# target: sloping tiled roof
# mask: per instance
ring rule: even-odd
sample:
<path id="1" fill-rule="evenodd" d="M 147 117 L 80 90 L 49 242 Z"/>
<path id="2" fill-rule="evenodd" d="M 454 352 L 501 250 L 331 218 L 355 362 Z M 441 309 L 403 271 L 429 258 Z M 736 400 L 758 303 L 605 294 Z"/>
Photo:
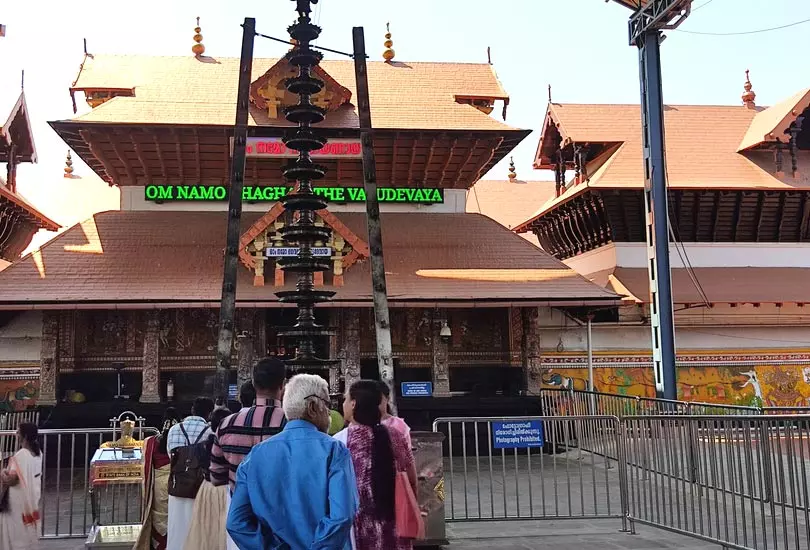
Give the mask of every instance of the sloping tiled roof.
<path id="1" fill-rule="evenodd" d="M 134 97 L 115 97 L 77 119 L 88 122 L 154 124 L 233 125 L 236 101 L 239 59 L 184 56 L 170 57 L 95 55 L 86 58 L 72 90 L 134 89 Z M 479 111 L 470 105 L 456 103 L 455 95 L 508 99 L 490 64 L 436 63 L 368 62 L 371 107 L 374 127 L 387 129 L 508 130 L 513 128 Z M 329 75 L 356 95 L 353 61 L 325 60 L 320 65 Z M 329 115 L 321 127 L 355 128 L 359 125 L 354 105 L 346 105 Z M 287 121 L 268 118 L 265 112 L 252 106 L 250 125 L 287 126 Z M 278 59 L 254 59 L 251 73 L 254 80 L 267 71 Z"/>
<path id="2" fill-rule="evenodd" d="M 21 92 L 17 100 L 11 109 L 4 124 L 0 128 L 0 162 L 8 162 L 8 149 L 13 141 L 15 145 L 17 162 L 37 162 L 37 154 L 26 101 L 24 92 Z"/>
<path id="3" fill-rule="evenodd" d="M 738 151 L 746 150 L 766 142 L 773 142 L 780 138 L 783 143 L 786 139 L 784 133 L 790 123 L 810 105 L 810 87 L 770 107 L 759 111 L 756 115 L 738 147 Z"/>
<path id="4" fill-rule="evenodd" d="M 665 105 L 665 132 L 668 187 L 675 189 L 696 189 L 729 190 L 745 189 L 788 190 L 803 189 L 807 186 L 798 180 L 780 180 L 738 152 L 739 145 L 758 112 L 742 106 Z M 592 173 L 587 181 L 569 187 L 558 197 L 543 206 L 518 227 L 524 229 L 533 221 L 559 204 L 565 202 L 589 189 L 642 189 L 644 184 L 640 107 L 636 105 L 563 104 L 549 104 L 549 113 L 557 123 L 562 139 L 580 143 L 621 143 L 601 167 Z"/>
<path id="5" fill-rule="evenodd" d="M 806 285 L 810 277 L 810 268 L 769 267 L 765 268 L 749 267 L 694 268 L 694 272 L 710 303 L 810 303 L 810 286 Z M 644 302 L 649 302 L 649 287 L 647 270 L 643 268 L 616 268 L 612 276 L 617 280 L 637 299 Z M 678 304 L 698 304 L 703 302 L 686 269 L 676 267 L 672 272 L 673 301 Z"/>
<path id="6" fill-rule="evenodd" d="M 64 233 L 0 273 L 0 308 L 31 307 L 48 304 L 88 306 L 92 304 L 201 303 L 215 305 L 220 300 L 226 215 L 219 212 L 114 211 L 98 214 Z M 617 299 L 615 294 L 594 285 L 557 260 L 486 217 L 474 214 L 384 213 L 382 219 L 389 300 L 394 304 L 417 301 L 440 302 L 488 301 L 529 302 L 543 304 L 606 303 Z M 368 262 L 362 262 L 345 271 L 345 286 L 338 288 L 337 302 L 370 302 L 370 270 Z M 252 286 L 252 272 L 240 266 L 237 299 L 242 304 L 276 302 L 272 283 L 262 287 Z M 358 235 L 365 232 L 365 215 L 358 213 L 340 213 L 340 220 Z M 242 219 L 243 232 L 259 217 L 259 213 L 245 214 Z M 292 287 L 295 277 L 287 276 L 288 287 Z"/>
<path id="7" fill-rule="evenodd" d="M 508 229 L 513 229 L 521 222 L 525 220 L 541 206 L 554 196 L 555 183 L 551 181 L 526 181 L 518 180 L 513 183 L 507 180 L 480 180 L 467 192 L 466 212 L 471 213 L 480 213 L 496 221 Z M 539 242 L 533 233 L 523 233 L 522 236 L 537 246 Z"/>

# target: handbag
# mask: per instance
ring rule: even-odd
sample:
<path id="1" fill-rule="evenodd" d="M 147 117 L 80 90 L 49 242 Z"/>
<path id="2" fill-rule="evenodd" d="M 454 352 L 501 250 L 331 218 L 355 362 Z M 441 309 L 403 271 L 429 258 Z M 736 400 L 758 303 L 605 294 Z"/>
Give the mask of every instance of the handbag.
<path id="1" fill-rule="evenodd" d="M 425 535 L 425 531 L 424 524 L 419 507 L 406 472 L 397 472 L 395 480 L 395 509 L 396 531 L 398 537 L 412 539 L 424 539 Z"/>

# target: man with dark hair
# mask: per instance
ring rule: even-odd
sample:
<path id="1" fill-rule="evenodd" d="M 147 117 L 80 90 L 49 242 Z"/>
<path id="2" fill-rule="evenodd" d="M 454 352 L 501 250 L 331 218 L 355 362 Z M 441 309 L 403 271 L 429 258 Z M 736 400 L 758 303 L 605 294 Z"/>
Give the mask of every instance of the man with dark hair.
<path id="1" fill-rule="evenodd" d="M 255 390 L 255 400 L 252 406 L 244 401 L 242 410 L 226 418 L 220 425 L 212 450 L 210 473 L 212 483 L 216 485 L 230 484 L 233 491 L 236 471 L 243 458 L 249 453 L 253 446 L 280 432 L 286 422 L 281 404 L 286 374 L 286 367 L 283 362 L 273 356 L 259 361 L 253 368 L 253 386 Z"/>
<path id="2" fill-rule="evenodd" d="M 167 438 L 167 451 L 171 455 L 174 450 L 181 447 L 193 445 L 206 440 L 211 432 L 209 424 L 209 418 L 214 408 L 214 403 L 212 399 L 205 397 L 198 397 L 193 402 L 190 415 L 185 418 L 182 422 L 170 427 Z M 167 550 L 182 550 L 187 537 L 192 519 L 193 509 L 195 499 L 175 496 L 170 494 L 168 500 Z"/>
<path id="3" fill-rule="evenodd" d="M 238 398 L 242 408 L 247 408 L 252 407 L 256 398 L 256 392 L 252 382 L 248 381 L 243 384 L 240 388 Z"/>
<path id="4" fill-rule="evenodd" d="M 253 368 L 252 381 L 255 397 L 251 404 L 242 400 L 242 392 L 240 388 L 240 401 L 243 407 L 240 411 L 227 417 L 221 422 L 212 447 L 210 470 L 211 483 L 218 486 L 228 483 L 232 494 L 235 486 L 237 468 L 255 445 L 281 432 L 286 422 L 281 402 L 286 378 L 286 365 L 276 357 L 267 357 L 259 361 Z M 228 536 L 228 550 L 237 548 Z"/>

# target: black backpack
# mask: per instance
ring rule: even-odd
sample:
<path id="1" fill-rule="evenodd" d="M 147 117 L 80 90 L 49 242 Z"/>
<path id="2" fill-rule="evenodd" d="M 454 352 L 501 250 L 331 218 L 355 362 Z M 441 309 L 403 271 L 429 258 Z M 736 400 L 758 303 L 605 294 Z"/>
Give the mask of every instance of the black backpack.
<path id="1" fill-rule="evenodd" d="M 202 439 L 209 431 L 207 425 L 192 444 L 181 422 L 179 426 L 188 445 L 174 449 L 171 454 L 171 461 L 168 493 L 172 496 L 186 498 L 195 498 L 200 487 L 207 474 L 210 463 L 210 447 L 209 438 Z"/>

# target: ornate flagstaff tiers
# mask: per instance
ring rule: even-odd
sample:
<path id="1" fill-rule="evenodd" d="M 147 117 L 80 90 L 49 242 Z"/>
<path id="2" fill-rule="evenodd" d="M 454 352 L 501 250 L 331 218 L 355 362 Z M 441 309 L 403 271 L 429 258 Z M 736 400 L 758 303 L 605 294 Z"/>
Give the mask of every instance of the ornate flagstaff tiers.
<path id="1" fill-rule="evenodd" d="M 296 0 L 298 16 L 296 23 L 287 28 L 295 45 L 286 56 L 287 61 L 298 70 L 298 76 L 286 80 L 285 87 L 291 93 L 299 96 L 298 104 L 286 107 L 284 113 L 287 120 L 298 125 L 297 129 L 283 138 L 284 146 L 299 152 L 298 157 L 283 170 L 284 178 L 297 181 L 295 192 L 287 194 L 280 200 L 285 209 L 292 212 L 294 222 L 281 230 L 285 243 L 299 248 L 298 256 L 279 260 L 283 270 L 297 273 L 296 290 L 276 292 L 280 301 L 297 303 L 298 309 L 297 324 L 279 334 L 297 338 L 297 348 L 295 356 L 287 362 L 298 369 L 320 369 L 328 367 L 333 361 L 315 356 L 314 338 L 329 336 L 331 331 L 315 322 L 314 307 L 316 303 L 328 301 L 336 292 L 315 289 L 315 273 L 331 270 L 332 265 L 330 259 L 313 256 L 312 248 L 316 242 L 328 242 L 332 230 L 324 226 L 315 224 L 315 211 L 325 209 L 328 203 L 313 191 L 312 181 L 324 178 L 326 167 L 312 162 L 311 152 L 322 148 L 327 140 L 313 131 L 310 125 L 323 122 L 327 110 L 312 104 L 312 97 L 324 88 L 326 82 L 312 76 L 313 68 L 318 65 L 323 57 L 321 53 L 310 48 L 310 43 L 320 35 L 321 28 L 313 24 L 310 19 L 311 7 L 318 0 Z"/>

